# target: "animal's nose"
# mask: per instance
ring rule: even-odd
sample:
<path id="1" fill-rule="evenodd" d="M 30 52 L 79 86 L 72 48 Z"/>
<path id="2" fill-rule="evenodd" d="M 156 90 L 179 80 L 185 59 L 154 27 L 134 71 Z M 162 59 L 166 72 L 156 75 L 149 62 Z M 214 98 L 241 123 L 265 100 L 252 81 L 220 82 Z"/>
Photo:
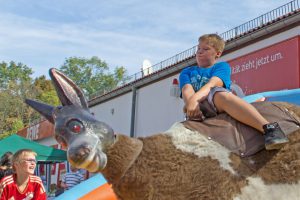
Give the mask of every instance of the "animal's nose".
<path id="1" fill-rule="evenodd" d="M 69 152 L 69 157 L 72 161 L 76 163 L 77 162 L 79 162 L 85 160 L 87 158 L 91 151 L 91 149 L 85 146 L 80 146 L 82 147 L 74 147 L 69 149 L 68 154 Z"/>

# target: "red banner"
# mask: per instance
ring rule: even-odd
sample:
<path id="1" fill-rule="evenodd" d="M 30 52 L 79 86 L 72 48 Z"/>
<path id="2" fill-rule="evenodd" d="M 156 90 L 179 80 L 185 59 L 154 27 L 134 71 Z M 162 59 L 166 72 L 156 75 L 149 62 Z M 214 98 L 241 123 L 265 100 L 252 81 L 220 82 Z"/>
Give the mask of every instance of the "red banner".
<path id="1" fill-rule="evenodd" d="M 229 61 L 232 71 L 232 78 L 233 82 L 240 86 L 245 94 L 247 95 L 260 92 L 286 89 L 299 88 L 299 37 L 295 37 L 268 47 L 246 55 L 233 60 Z"/>

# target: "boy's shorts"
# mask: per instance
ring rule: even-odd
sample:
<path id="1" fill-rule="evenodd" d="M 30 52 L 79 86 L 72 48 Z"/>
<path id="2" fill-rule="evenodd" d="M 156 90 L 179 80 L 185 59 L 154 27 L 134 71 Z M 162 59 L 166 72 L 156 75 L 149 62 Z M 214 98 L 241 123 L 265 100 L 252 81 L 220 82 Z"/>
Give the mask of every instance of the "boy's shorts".
<path id="1" fill-rule="evenodd" d="M 213 100 L 214 95 L 218 92 L 226 92 L 230 93 L 230 91 L 222 87 L 212 87 L 208 95 L 207 99 L 200 103 L 200 109 L 205 118 L 213 117 L 217 115 L 218 113 L 218 112 Z"/>

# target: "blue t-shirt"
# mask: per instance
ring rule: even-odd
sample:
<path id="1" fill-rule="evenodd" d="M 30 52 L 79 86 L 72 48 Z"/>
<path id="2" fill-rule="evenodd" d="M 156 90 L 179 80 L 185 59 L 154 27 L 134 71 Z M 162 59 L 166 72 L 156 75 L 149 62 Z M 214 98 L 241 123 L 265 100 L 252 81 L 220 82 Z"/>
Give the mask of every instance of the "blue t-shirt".
<path id="1" fill-rule="evenodd" d="M 230 65 L 226 62 L 219 62 L 208 68 L 204 68 L 196 66 L 194 66 L 188 67 L 181 71 L 179 78 L 180 86 L 181 91 L 185 84 L 191 84 L 195 92 L 196 92 L 206 84 L 208 83 L 211 78 L 215 76 L 219 78 L 223 81 L 223 87 L 229 90 L 230 90 L 231 78 L 230 80 L 231 70 Z"/>

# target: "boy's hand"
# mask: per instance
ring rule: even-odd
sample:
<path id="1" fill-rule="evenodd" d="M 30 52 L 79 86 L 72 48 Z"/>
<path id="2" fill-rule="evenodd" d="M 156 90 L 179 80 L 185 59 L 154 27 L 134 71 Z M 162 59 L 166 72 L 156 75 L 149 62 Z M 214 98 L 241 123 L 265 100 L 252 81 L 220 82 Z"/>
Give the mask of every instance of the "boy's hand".
<path id="1" fill-rule="evenodd" d="M 190 119 L 202 119 L 203 117 L 202 112 L 200 110 L 199 104 L 198 100 L 192 97 L 186 102 L 186 104 L 183 109 L 184 113 L 186 113 L 186 116 Z"/>

